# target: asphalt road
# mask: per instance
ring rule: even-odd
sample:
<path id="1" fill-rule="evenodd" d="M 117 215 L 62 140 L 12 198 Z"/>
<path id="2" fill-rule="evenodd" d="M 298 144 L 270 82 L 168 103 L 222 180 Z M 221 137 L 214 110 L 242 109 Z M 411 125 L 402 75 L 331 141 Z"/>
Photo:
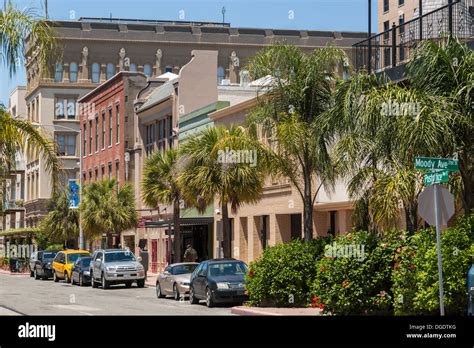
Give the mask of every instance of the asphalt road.
<path id="1" fill-rule="evenodd" d="M 202 300 L 199 305 L 191 305 L 188 300 L 182 301 L 176 301 L 171 298 L 157 299 L 154 287 L 137 288 L 135 284 L 130 288 L 120 285 L 114 286 L 106 290 L 99 288 L 73 286 L 62 281 L 55 283 L 51 280 L 35 280 L 29 276 L 0 274 L 0 315 L 232 315 L 230 306 L 225 307 L 207 308 Z"/>

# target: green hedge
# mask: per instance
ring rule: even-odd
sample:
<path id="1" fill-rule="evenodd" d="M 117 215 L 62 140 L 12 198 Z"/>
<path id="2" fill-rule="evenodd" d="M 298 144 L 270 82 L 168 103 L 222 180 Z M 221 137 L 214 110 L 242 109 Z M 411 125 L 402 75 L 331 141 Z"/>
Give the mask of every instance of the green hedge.
<path id="1" fill-rule="evenodd" d="M 321 238 L 308 243 L 304 243 L 298 240 L 293 241 L 289 243 L 281 244 L 265 249 L 261 257 L 250 264 L 249 271 L 246 277 L 246 288 L 249 294 L 250 300 L 250 304 L 258 306 L 267 306 L 288 307 L 305 306 L 308 302 L 310 298 L 310 287 L 316 273 L 316 263 L 317 259 L 322 253 L 324 249 L 324 245 L 331 240 L 327 238 Z"/>
<path id="2" fill-rule="evenodd" d="M 397 260 L 397 265 L 392 274 L 394 298 L 394 309 L 396 315 L 439 314 L 439 285 L 436 234 L 434 229 L 425 229 L 408 238 L 404 247 L 395 256 Z M 467 273 L 473 262 L 474 240 L 474 215 L 467 218 L 460 219 L 456 226 L 447 229 L 441 233 L 441 247 L 443 266 L 444 303 L 446 314 L 457 315 L 465 315 L 467 307 L 467 288 L 466 279 Z"/>
<path id="3" fill-rule="evenodd" d="M 313 301 L 311 305 L 322 309 L 326 312 L 339 315 L 390 314 L 392 298 L 390 277 L 393 266 L 393 257 L 394 251 L 392 245 L 398 243 L 397 238 L 389 237 L 390 243 L 384 243 L 377 235 L 363 231 L 346 234 L 337 238 L 331 252 L 329 252 L 317 262 L 317 273 L 312 286 Z"/>

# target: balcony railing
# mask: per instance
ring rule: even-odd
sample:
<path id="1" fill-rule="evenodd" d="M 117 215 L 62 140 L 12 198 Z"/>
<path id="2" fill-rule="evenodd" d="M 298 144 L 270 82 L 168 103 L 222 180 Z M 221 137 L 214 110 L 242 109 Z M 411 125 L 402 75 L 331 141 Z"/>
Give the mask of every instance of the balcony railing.
<path id="1" fill-rule="evenodd" d="M 461 39 L 470 39 L 473 35 L 473 20 L 472 9 L 468 1 L 468 5 L 460 0 L 453 0 L 453 2 L 428 13 L 422 15 L 398 26 L 393 23 L 392 28 L 353 45 L 353 62 L 357 71 L 364 69 L 370 72 L 379 72 L 388 68 L 393 68 L 407 62 L 412 56 L 415 48 L 421 40 L 439 40 L 451 33 Z"/>
<path id="2" fill-rule="evenodd" d="M 21 200 L 13 201 L 15 200 L 5 200 L 3 203 L 3 211 L 7 212 L 10 211 L 22 211 L 25 209 L 23 205 L 23 201 Z"/>

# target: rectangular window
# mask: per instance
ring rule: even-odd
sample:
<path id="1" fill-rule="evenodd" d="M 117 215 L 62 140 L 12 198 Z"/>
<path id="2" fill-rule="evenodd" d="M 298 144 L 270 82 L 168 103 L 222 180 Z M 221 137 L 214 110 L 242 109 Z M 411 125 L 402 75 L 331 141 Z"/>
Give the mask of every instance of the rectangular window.
<path id="1" fill-rule="evenodd" d="M 116 104 L 116 143 L 119 143 L 120 141 L 120 105 L 118 104 Z"/>
<path id="2" fill-rule="evenodd" d="M 95 180 L 97 183 L 98 179 L 98 169 L 96 166 L 95 171 Z"/>
<path id="3" fill-rule="evenodd" d="M 95 149 L 96 153 L 98 151 L 99 135 L 99 121 L 98 114 L 96 114 L 95 121 Z"/>
<path id="4" fill-rule="evenodd" d="M 113 142 L 113 121 L 112 108 L 110 108 L 109 111 L 109 146 L 111 146 Z"/>
<path id="5" fill-rule="evenodd" d="M 83 156 L 85 156 L 87 152 L 87 124 L 85 121 L 83 124 Z"/>
<path id="6" fill-rule="evenodd" d="M 105 176 L 105 167 L 103 164 L 101 167 L 101 179 L 104 180 Z"/>
<path id="7" fill-rule="evenodd" d="M 112 177 L 112 164 L 110 161 L 108 164 L 108 178 L 111 179 Z"/>
<path id="8" fill-rule="evenodd" d="M 55 103 L 55 118 L 58 119 L 63 119 L 67 117 L 67 119 L 76 119 L 76 99 L 72 98 L 56 98 Z"/>
<path id="9" fill-rule="evenodd" d="M 120 182 L 120 162 L 118 161 L 117 160 L 115 164 L 116 168 L 116 178 L 118 185 Z"/>
<path id="10" fill-rule="evenodd" d="M 105 113 L 102 113 L 102 149 L 105 149 L 105 145 L 106 127 L 106 117 Z"/>
<path id="11" fill-rule="evenodd" d="M 92 170 L 89 170 L 89 182 L 93 181 L 92 180 Z"/>
<path id="12" fill-rule="evenodd" d="M 389 39 L 389 34 L 390 36 L 389 29 L 390 29 L 389 26 L 389 21 L 385 21 L 384 24 L 384 39 L 387 40 Z"/>
<path id="13" fill-rule="evenodd" d="M 89 120 L 89 155 L 93 154 L 92 153 L 92 139 L 93 138 L 92 131 L 92 120 Z"/>
<path id="14" fill-rule="evenodd" d="M 389 0 L 384 0 L 384 12 L 390 11 L 389 10 Z"/>
<path id="15" fill-rule="evenodd" d="M 56 135 L 56 142 L 58 146 L 58 155 L 63 156 L 75 156 L 76 154 L 75 148 L 76 144 L 76 135 L 65 135 L 60 134 Z"/>
<path id="16" fill-rule="evenodd" d="M 398 2 L 399 6 L 400 6 L 404 5 L 405 1 L 406 0 L 399 0 Z"/>

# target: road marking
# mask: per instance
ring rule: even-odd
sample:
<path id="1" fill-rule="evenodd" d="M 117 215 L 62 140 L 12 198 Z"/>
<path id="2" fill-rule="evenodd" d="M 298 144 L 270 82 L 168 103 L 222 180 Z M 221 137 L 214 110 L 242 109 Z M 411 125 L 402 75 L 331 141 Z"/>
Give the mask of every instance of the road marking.
<path id="1" fill-rule="evenodd" d="M 85 306 L 72 304 L 68 304 L 70 305 L 51 305 L 52 307 L 61 308 L 59 309 L 73 310 L 79 312 L 79 313 L 91 316 L 96 315 L 88 312 L 92 311 L 92 312 L 96 311 L 100 311 L 102 309 L 98 308 Z"/>

